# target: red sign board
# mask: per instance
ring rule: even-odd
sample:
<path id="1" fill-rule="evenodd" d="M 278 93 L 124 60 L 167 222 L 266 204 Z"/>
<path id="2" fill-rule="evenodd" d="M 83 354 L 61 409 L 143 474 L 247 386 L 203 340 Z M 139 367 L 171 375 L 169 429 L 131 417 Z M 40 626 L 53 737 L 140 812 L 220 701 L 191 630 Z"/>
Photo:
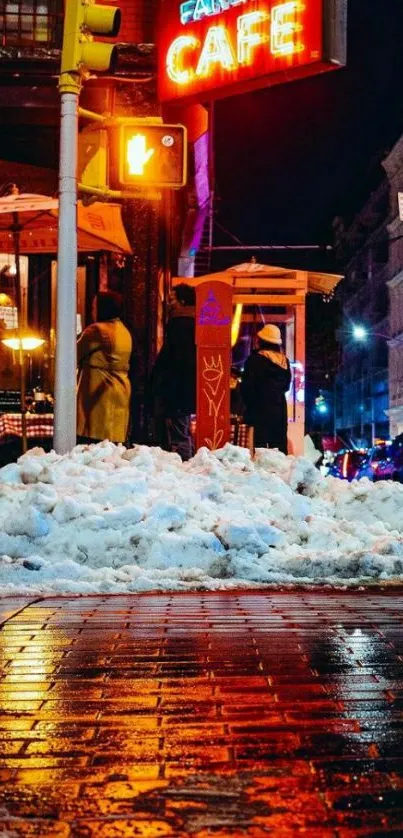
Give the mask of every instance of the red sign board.
<path id="1" fill-rule="evenodd" d="M 222 282 L 207 282 L 199 284 L 196 288 L 196 328 L 197 366 L 196 445 L 197 449 L 204 446 L 212 450 L 222 447 L 230 438 L 230 380 L 232 298 L 232 287 Z"/>
<path id="2" fill-rule="evenodd" d="M 314 74 L 345 64 L 346 28 L 346 0 L 248 0 L 161 0 L 158 42 L 159 66 L 158 75 L 160 100 L 164 102 L 205 101 Z"/>

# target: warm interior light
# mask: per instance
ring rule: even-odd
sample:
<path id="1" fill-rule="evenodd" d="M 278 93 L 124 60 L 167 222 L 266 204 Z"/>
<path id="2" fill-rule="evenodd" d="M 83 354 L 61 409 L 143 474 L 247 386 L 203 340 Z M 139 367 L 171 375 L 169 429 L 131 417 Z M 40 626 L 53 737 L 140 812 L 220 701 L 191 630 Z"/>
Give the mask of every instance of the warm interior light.
<path id="1" fill-rule="evenodd" d="M 39 338 L 32 335 L 27 335 L 20 337 L 13 337 L 3 338 L 1 342 L 7 347 L 13 350 L 18 351 L 21 347 L 23 351 L 32 351 L 40 347 L 45 342 L 44 339 Z"/>
<path id="2" fill-rule="evenodd" d="M 243 304 L 236 304 L 235 311 L 232 319 L 231 330 L 231 346 L 234 347 L 238 340 L 241 323 L 242 318 Z"/>
<path id="3" fill-rule="evenodd" d="M 10 296 L 4 292 L 0 292 L 0 306 L 7 307 L 13 307 L 13 302 Z"/>

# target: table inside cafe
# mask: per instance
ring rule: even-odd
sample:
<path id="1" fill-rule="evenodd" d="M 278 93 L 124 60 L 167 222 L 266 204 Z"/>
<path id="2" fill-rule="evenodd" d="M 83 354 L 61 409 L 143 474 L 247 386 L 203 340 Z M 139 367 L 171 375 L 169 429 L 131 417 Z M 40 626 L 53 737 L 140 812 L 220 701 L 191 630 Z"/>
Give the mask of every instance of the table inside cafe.
<path id="1" fill-rule="evenodd" d="M 22 438 L 22 416 L 20 410 L 20 395 L 19 391 L 13 391 L 0 391 L 0 446 L 5 445 L 9 443 Z M 27 438 L 30 440 L 41 440 L 53 437 L 53 413 L 49 412 L 37 413 L 31 407 L 26 414 L 27 430 Z"/>

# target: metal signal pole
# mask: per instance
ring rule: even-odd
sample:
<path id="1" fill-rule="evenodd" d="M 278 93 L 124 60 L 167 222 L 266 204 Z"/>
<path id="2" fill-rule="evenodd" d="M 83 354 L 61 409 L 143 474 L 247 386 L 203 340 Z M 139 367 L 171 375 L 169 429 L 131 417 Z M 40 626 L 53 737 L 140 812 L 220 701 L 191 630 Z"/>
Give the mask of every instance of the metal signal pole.
<path id="1" fill-rule="evenodd" d="M 55 372 L 54 447 L 58 454 L 68 453 L 76 444 L 76 361 L 77 309 L 76 305 L 77 289 L 77 157 L 78 133 L 78 108 L 82 79 L 91 70 L 97 72 L 114 71 L 116 55 L 116 45 L 94 41 L 93 33 L 114 38 L 118 34 L 121 21 L 121 10 L 117 7 L 78 0 L 68 0 L 65 9 L 59 90 L 61 95 L 61 120 L 59 178 L 58 257 Z"/>
<path id="2" fill-rule="evenodd" d="M 76 445 L 76 333 L 77 292 L 76 287 L 77 265 L 77 181 L 76 177 L 77 161 L 78 112 L 79 86 L 76 92 L 72 92 L 70 83 L 70 90 L 65 92 L 61 83 L 61 113 L 58 232 L 56 341 L 55 370 L 54 446 L 57 453 L 62 454 L 69 452 Z"/>

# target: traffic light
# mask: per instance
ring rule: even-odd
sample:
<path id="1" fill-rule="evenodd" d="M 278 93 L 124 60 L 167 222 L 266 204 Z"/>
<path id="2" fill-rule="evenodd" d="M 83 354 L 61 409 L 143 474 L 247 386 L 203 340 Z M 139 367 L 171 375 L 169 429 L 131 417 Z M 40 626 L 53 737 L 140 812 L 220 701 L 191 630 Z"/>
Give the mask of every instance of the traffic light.
<path id="1" fill-rule="evenodd" d="M 321 393 L 319 396 L 315 398 L 315 403 L 316 409 L 320 414 L 324 414 L 328 413 L 328 406 L 325 398 Z"/>
<path id="2" fill-rule="evenodd" d="M 121 12 L 118 7 L 93 3 L 91 0 L 67 0 L 65 7 L 64 32 L 61 65 L 61 73 L 73 73 L 84 74 L 90 70 L 97 72 L 114 71 L 116 62 L 116 45 L 93 41 L 93 34 L 109 37 L 116 37 L 119 31 L 121 22 Z"/>
<path id="3" fill-rule="evenodd" d="M 112 171 L 117 172 L 117 181 L 116 186 L 121 189 L 130 189 L 152 187 L 178 189 L 186 183 L 187 151 L 187 133 L 185 127 L 181 125 L 171 125 L 133 119 L 121 122 L 118 128 L 118 141 L 114 145 L 112 152 L 117 158 L 117 164 L 112 161 Z"/>

